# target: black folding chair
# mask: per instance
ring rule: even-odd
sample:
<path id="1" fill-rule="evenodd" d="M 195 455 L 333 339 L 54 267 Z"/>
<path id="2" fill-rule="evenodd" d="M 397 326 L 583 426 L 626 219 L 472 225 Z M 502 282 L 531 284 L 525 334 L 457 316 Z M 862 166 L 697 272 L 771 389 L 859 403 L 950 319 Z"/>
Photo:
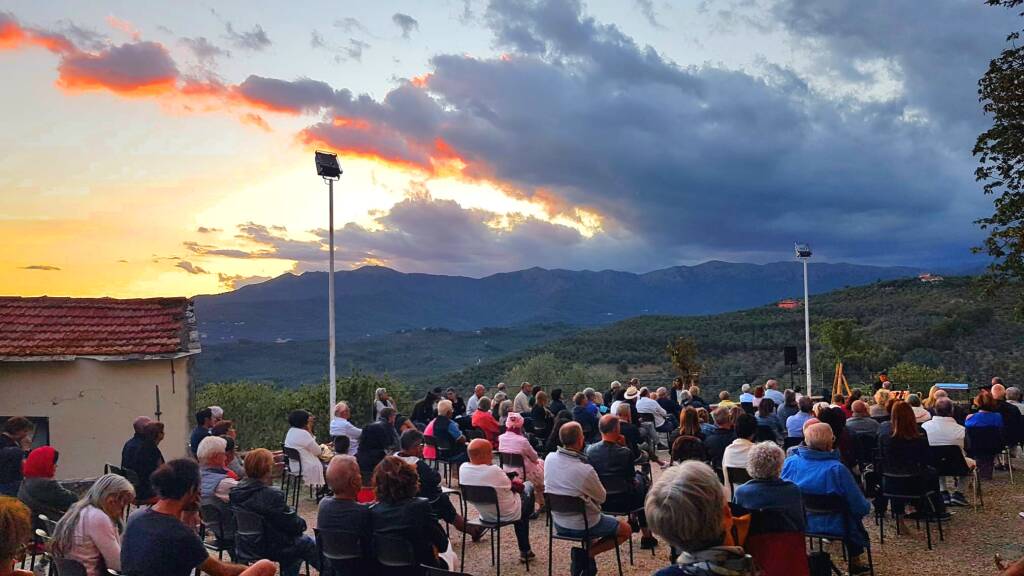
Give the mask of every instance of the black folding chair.
<path id="1" fill-rule="evenodd" d="M 755 435 L 754 442 L 758 443 L 768 441 L 778 443 L 778 437 L 774 428 L 768 425 L 758 425 Z"/>
<path id="2" fill-rule="evenodd" d="M 57 576 L 89 576 L 83 564 L 75 560 L 67 558 L 53 558 L 53 565 L 55 566 Z"/>
<path id="3" fill-rule="evenodd" d="M 497 489 L 492 486 L 477 486 L 461 484 L 462 500 L 467 504 L 472 504 L 481 513 L 481 517 L 475 520 L 466 520 L 468 524 L 478 525 L 490 531 L 491 556 L 492 564 L 497 566 L 497 576 L 501 575 L 501 527 L 514 525 L 518 520 L 502 520 L 499 506 Z M 493 507 L 498 521 L 491 522 L 481 518 L 484 507 Z M 462 565 L 464 565 L 466 541 L 466 531 L 463 531 L 462 542 Z M 527 573 L 529 571 L 529 560 L 527 557 L 526 562 Z"/>
<path id="4" fill-rule="evenodd" d="M 451 465 L 450 461 L 452 449 L 451 445 L 444 439 L 440 439 L 436 436 L 432 436 L 424 435 L 424 444 L 435 449 L 435 459 L 426 459 L 428 462 L 433 464 L 435 471 L 440 471 L 440 465 L 444 464 L 444 476 L 445 482 L 449 487 L 451 484 Z"/>
<path id="5" fill-rule="evenodd" d="M 979 475 L 976 467 L 972 469 L 968 466 L 960 446 L 930 446 L 929 448 L 932 464 L 936 471 L 938 476 L 966 477 L 972 477 L 972 500 L 974 511 L 977 512 L 978 506 L 984 506 Z"/>
<path id="6" fill-rule="evenodd" d="M 334 575 L 353 574 L 357 572 L 354 565 L 364 557 L 363 541 L 364 536 L 358 532 L 338 531 L 314 529 L 314 531 L 318 554 L 321 559 L 322 573 Z"/>
<path id="7" fill-rule="evenodd" d="M 786 436 L 783 441 L 783 449 L 787 450 L 792 447 L 800 445 L 804 441 L 803 437 Z"/>
<path id="8" fill-rule="evenodd" d="M 200 508 L 200 515 L 202 522 L 202 531 L 201 536 L 207 549 L 218 553 L 218 558 L 223 560 L 223 555 L 226 550 L 231 558 L 234 554 L 234 533 L 231 538 L 226 537 L 225 526 L 228 522 L 233 522 L 234 518 L 229 521 L 225 519 L 220 508 L 209 504 L 202 504 Z M 212 542 L 206 538 L 207 534 L 213 536 Z"/>
<path id="9" fill-rule="evenodd" d="M 813 541 L 817 539 L 819 551 L 823 550 L 823 540 L 834 540 L 838 539 L 842 541 L 842 549 L 844 558 L 850 560 L 846 542 L 850 539 L 850 514 L 845 500 L 840 494 L 814 494 L 802 492 L 801 496 L 806 517 L 817 515 L 840 515 L 842 519 L 843 532 L 838 534 L 814 532 L 809 529 L 804 533 L 813 551 Z M 865 548 L 867 553 L 870 572 L 871 576 L 875 575 L 870 540 L 865 536 Z"/>
<path id="10" fill-rule="evenodd" d="M 607 497 L 605 504 L 602 507 L 602 511 L 610 515 L 620 517 L 624 517 L 628 520 L 638 518 L 638 513 L 643 511 L 642 507 L 634 509 L 617 509 L 606 504 L 611 500 L 613 496 L 619 496 L 628 494 L 632 491 L 632 487 L 629 481 L 621 477 L 600 477 L 600 480 L 606 491 Z M 629 559 L 630 565 L 634 565 L 634 548 L 631 534 L 629 541 Z M 655 553 L 653 547 L 651 550 L 652 557 Z"/>
<path id="11" fill-rule="evenodd" d="M 590 535 L 590 527 L 586 512 L 586 504 L 583 498 L 572 496 L 562 495 L 545 492 L 545 500 L 548 505 L 549 529 L 548 555 L 549 559 L 548 568 L 548 576 L 552 575 L 553 562 L 552 549 L 554 540 L 559 540 L 579 543 L 582 547 L 588 560 L 593 539 Z M 554 531 L 554 519 L 551 513 L 555 512 L 562 514 L 582 516 L 584 525 L 583 537 L 579 538 L 560 535 Z M 619 545 L 615 546 L 618 571 L 619 576 L 623 575 Z"/>
<path id="12" fill-rule="evenodd" d="M 944 535 L 942 525 L 942 520 L 935 508 L 932 498 L 938 496 L 934 490 L 929 490 L 926 484 L 927 480 L 925 474 L 900 474 L 883 472 L 881 477 L 882 487 L 882 497 L 887 499 L 890 503 L 897 499 L 915 502 L 919 513 L 916 519 L 918 526 L 921 519 L 925 521 L 928 551 L 932 549 L 931 522 L 935 521 L 938 526 L 940 541 L 944 541 Z M 884 515 L 875 513 L 879 526 L 880 543 L 884 543 Z M 897 522 L 897 535 L 900 534 L 899 522 L 901 515 L 893 506 L 893 513 Z"/>
<path id="13" fill-rule="evenodd" d="M 264 537 L 264 529 L 263 518 L 259 515 L 238 507 L 232 507 L 232 511 L 235 517 L 237 525 L 235 544 L 235 555 L 236 561 L 246 564 L 251 564 L 263 558 L 262 550 Z"/>
<path id="14" fill-rule="evenodd" d="M 736 487 L 746 483 L 751 479 L 750 475 L 745 468 L 733 467 L 726 467 L 725 473 L 729 481 L 730 489 L 730 499 L 732 499 Z"/>
<path id="15" fill-rule="evenodd" d="M 425 576 L 473 576 L 466 573 L 452 571 L 424 564 L 420 566 L 425 570 Z"/>
<path id="16" fill-rule="evenodd" d="M 415 551 L 411 543 L 403 537 L 374 532 L 373 537 L 374 554 L 381 565 L 387 568 L 409 568 L 418 566 Z"/>
<path id="17" fill-rule="evenodd" d="M 525 463 L 523 455 L 518 453 L 510 453 L 498 452 L 499 462 L 503 469 L 510 468 L 517 469 L 519 471 L 520 478 L 525 481 Z"/>
<path id="18" fill-rule="evenodd" d="M 284 469 L 282 477 L 284 485 L 284 490 L 287 503 L 289 500 L 289 494 L 292 494 L 291 499 L 292 507 L 297 509 L 298 505 L 299 494 L 301 490 L 303 475 L 303 466 L 301 456 L 296 449 L 282 446 L 282 451 L 284 458 Z M 291 472 L 291 461 L 297 462 L 298 468 L 298 472 Z"/>

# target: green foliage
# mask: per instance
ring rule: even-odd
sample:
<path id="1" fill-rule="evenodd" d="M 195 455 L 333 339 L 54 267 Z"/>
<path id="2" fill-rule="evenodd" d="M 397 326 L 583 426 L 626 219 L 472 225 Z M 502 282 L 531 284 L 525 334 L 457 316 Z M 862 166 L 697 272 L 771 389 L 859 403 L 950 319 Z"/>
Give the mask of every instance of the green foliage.
<path id="1" fill-rule="evenodd" d="M 237 381 L 226 383 L 210 384 L 199 390 L 196 399 L 196 406 L 221 406 L 225 411 L 226 417 L 235 422 L 240 445 L 245 448 L 265 447 L 271 449 L 279 448 L 287 429 L 287 414 L 293 410 L 302 409 L 309 411 L 316 417 L 314 433 L 321 442 L 329 438 L 329 388 L 327 382 L 290 389 L 283 389 L 271 384 Z M 377 387 L 385 387 L 401 408 L 407 400 L 405 389 L 399 382 L 388 377 L 379 377 L 355 372 L 337 380 L 337 399 L 349 402 L 352 412 L 352 421 L 359 426 L 368 424 L 371 419 L 373 395 Z"/>
<path id="2" fill-rule="evenodd" d="M 512 366 L 504 376 L 503 380 L 509 384 L 511 389 L 517 387 L 519 383 L 526 381 L 536 385 L 540 385 L 549 390 L 560 387 L 568 390 L 575 391 L 588 387 L 594 387 L 600 390 L 617 377 L 615 370 L 597 366 L 588 367 L 578 363 L 572 363 L 561 360 L 551 353 L 531 357 L 522 362 Z"/>
<path id="3" fill-rule="evenodd" d="M 963 376 L 953 374 L 941 367 L 935 368 L 907 362 L 901 362 L 888 370 L 889 377 L 894 384 L 894 389 L 903 389 L 908 385 L 913 392 L 920 394 L 927 394 L 931 386 L 940 382 L 960 382 L 964 380 Z"/>
<path id="4" fill-rule="evenodd" d="M 856 321 L 848 318 L 828 319 L 817 324 L 812 332 L 824 346 L 823 354 L 834 364 L 840 362 L 854 362 L 864 356 L 868 351 L 868 345 Z"/>
<path id="5" fill-rule="evenodd" d="M 682 376 L 687 383 L 693 382 L 701 372 L 701 366 L 698 359 L 698 350 L 696 341 L 689 337 L 680 336 L 668 344 L 665 349 L 667 355 L 673 367 L 680 376 Z"/>
<path id="6" fill-rule="evenodd" d="M 989 233 L 982 246 L 974 250 L 987 252 L 994 260 L 989 269 L 989 290 L 1020 283 L 1024 278 L 1024 128 L 1024 46 L 1016 45 L 1021 35 L 1018 30 L 1007 37 L 1008 46 L 991 62 L 985 74 L 979 81 L 979 99 L 982 103 L 984 112 L 992 116 L 993 126 L 978 136 L 973 152 L 980 162 L 975 172 L 976 180 L 984 183 L 984 193 L 994 195 L 994 215 L 977 221 L 981 228 Z M 1014 8 L 1022 4 L 1021 0 L 987 0 L 989 5 Z M 1018 313 L 1024 312 L 1024 295 L 1020 294 L 1019 286 L 1015 286 L 1018 293 Z"/>

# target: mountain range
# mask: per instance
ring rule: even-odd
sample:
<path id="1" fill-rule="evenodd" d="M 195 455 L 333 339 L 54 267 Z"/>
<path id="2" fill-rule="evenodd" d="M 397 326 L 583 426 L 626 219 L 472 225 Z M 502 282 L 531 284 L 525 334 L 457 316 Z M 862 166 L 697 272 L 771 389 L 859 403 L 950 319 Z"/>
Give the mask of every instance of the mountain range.
<path id="1" fill-rule="evenodd" d="M 799 298 L 802 294 L 802 268 L 799 262 L 749 264 L 712 261 L 693 266 L 677 266 L 640 274 L 618 271 L 580 271 L 534 268 L 477 278 L 399 272 L 385 267 L 371 266 L 335 273 L 338 341 L 345 341 L 425 328 L 468 330 L 542 324 L 565 324 L 575 326 L 599 326 L 641 315 L 707 315 L 755 307 L 786 298 Z M 300 275 L 288 274 L 222 294 L 196 296 L 196 308 L 203 344 L 324 340 L 327 333 L 327 272 L 307 272 Z M 833 263 L 812 263 L 809 267 L 809 284 L 812 295 L 881 281 L 916 276 L 922 269 Z"/>

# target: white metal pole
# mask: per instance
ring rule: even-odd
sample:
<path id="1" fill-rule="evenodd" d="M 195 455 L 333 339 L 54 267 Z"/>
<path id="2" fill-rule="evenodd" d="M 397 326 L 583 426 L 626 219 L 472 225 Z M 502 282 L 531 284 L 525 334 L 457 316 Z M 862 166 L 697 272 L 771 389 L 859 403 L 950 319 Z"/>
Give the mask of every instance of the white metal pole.
<path id="1" fill-rule="evenodd" d="M 806 258 L 803 259 L 804 285 L 804 311 L 805 345 L 806 375 L 807 396 L 810 397 L 812 393 L 811 353 L 811 349 L 809 323 L 809 306 L 808 283 L 808 263 Z"/>
<path id="2" fill-rule="evenodd" d="M 328 179 L 329 191 L 329 246 L 330 250 L 328 307 L 329 311 L 329 375 L 330 405 L 328 409 L 328 419 L 332 418 L 333 408 L 336 402 L 335 330 L 335 265 L 334 240 L 333 179 Z"/>

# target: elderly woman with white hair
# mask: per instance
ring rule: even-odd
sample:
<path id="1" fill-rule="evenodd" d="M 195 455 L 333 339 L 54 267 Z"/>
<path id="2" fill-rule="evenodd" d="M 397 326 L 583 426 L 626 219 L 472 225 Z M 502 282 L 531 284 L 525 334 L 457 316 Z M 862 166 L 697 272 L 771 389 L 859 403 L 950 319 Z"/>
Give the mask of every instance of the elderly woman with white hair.
<path id="1" fill-rule="evenodd" d="M 424 436 L 434 437 L 439 448 L 447 449 L 449 462 L 457 468 L 462 464 L 468 461 L 466 450 L 467 439 L 462 433 L 457 424 L 452 420 L 454 408 L 450 400 L 445 399 L 438 402 L 437 409 L 437 416 L 425 427 Z M 424 458 L 429 460 L 437 458 L 437 449 L 433 446 L 427 444 L 424 448 Z"/>
<path id="2" fill-rule="evenodd" d="M 800 490 L 795 484 L 780 478 L 785 459 L 785 452 L 775 442 L 762 442 L 753 446 L 748 453 L 748 461 L 746 469 L 752 480 L 734 488 L 733 503 L 749 511 L 771 509 L 772 513 L 783 517 L 784 524 L 793 531 L 804 532 L 805 522 Z"/>
<path id="3" fill-rule="evenodd" d="M 125 507 L 134 501 L 135 492 L 131 483 L 121 475 L 107 474 L 98 478 L 82 498 L 73 504 L 57 524 L 53 533 L 52 553 L 55 557 L 77 561 L 84 566 L 86 576 L 98 576 L 106 573 L 106 569 L 121 570 L 120 560 L 122 519 Z"/>
<path id="4" fill-rule="evenodd" d="M 523 469 L 506 465 L 502 467 L 508 472 L 517 472 L 522 474 L 521 479 L 532 483 L 535 490 L 536 503 L 543 508 L 544 470 L 544 461 L 539 456 L 524 433 L 525 420 L 518 412 L 510 412 L 506 419 L 506 431 L 498 437 L 499 443 L 498 451 L 502 454 L 514 454 L 522 456 L 524 465 Z"/>
<path id="5" fill-rule="evenodd" d="M 667 541 L 676 550 L 681 551 L 674 564 L 656 572 L 654 576 L 709 576 L 723 574 L 738 576 L 750 576 L 755 573 L 752 559 L 740 547 L 724 546 L 726 531 L 724 518 L 727 508 L 721 484 L 713 470 L 703 462 L 688 461 L 666 469 L 648 492 L 645 502 L 645 511 L 648 525 L 653 532 Z"/>
<path id="6" fill-rule="evenodd" d="M 374 409 L 374 418 L 375 422 L 379 418 L 379 414 L 382 409 L 387 407 L 396 408 L 394 400 L 390 398 L 386 388 L 381 387 L 375 390 Z"/>

